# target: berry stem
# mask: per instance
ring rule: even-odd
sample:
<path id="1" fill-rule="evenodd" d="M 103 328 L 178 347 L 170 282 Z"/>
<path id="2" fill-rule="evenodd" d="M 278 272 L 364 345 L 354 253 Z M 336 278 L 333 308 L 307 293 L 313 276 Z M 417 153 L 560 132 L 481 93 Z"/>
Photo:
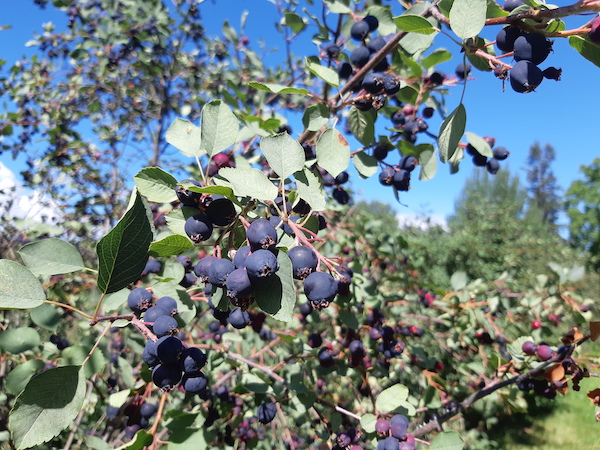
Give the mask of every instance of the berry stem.
<path id="1" fill-rule="evenodd" d="M 159 443 L 156 437 L 156 433 L 163 414 L 165 404 L 169 396 L 169 392 L 163 392 L 160 401 L 154 422 L 152 427 L 149 431 L 149 434 L 153 436 L 153 442 L 151 447 L 151 450 L 158 448 Z"/>
<path id="2" fill-rule="evenodd" d="M 112 325 L 112 324 L 108 323 L 96 341 L 94 345 L 87 355 L 83 362 L 81 363 L 81 367 L 83 368 L 90 358 L 95 350 L 96 350 L 103 337 L 105 336 L 110 329 Z"/>
<path id="3" fill-rule="evenodd" d="M 88 319 L 92 320 L 93 318 L 91 315 L 87 314 L 80 310 L 70 305 L 59 302 L 49 300 L 45 300 L 44 303 L 53 304 L 75 312 L 79 314 Z"/>

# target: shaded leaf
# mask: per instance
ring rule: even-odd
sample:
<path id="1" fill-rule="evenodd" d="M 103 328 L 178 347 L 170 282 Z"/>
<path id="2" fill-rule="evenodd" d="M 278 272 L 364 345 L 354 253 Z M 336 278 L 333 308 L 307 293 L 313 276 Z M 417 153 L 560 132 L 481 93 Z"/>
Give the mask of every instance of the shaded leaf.
<path id="1" fill-rule="evenodd" d="M 207 152 L 201 147 L 201 128 L 196 126 L 189 121 L 181 118 L 177 118 L 168 129 L 165 136 L 166 141 L 175 147 L 187 156 L 198 157 L 203 155 Z"/>
<path id="2" fill-rule="evenodd" d="M 46 299 L 43 288 L 38 279 L 26 268 L 20 264 L 14 261 L 1 259 L 0 262 L 0 309 L 23 309 L 34 308 L 41 305 Z M 20 283 L 13 283 L 18 279 Z"/>
<path id="3" fill-rule="evenodd" d="M 25 388 L 30 379 L 34 376 L 36 372 L 42 370 L 45 364 L 42 360 L 32 359 L 16 366 L 10 371 L 6 377 L 6 392 L 15 396 L 21 393 Z"/>
<path id="4" fill-rule="evenodd" d="M 155 257 L 177 255 L 179 255 L 188 250 L 194 247 L 193 243 L 187 237 L 179 235 L 170 235 L 160 240 L 151 243 L 149 249 L 149 254 Z"/>
<path id="5" fill-rule="evenodd" d="M 462 450 L 464 447 L 464 442 L 460 436 L 457 432 L 452 431 L 450 432 L 444 432 L 439 434 L 432 440 L 431 445 L 427 448 L 430 450 Z"/>
<path id="6" fill-rule="evenodd" d="M 313 174 L 310 170 L 306 168 L 295 173 L 296 184 L 298 191 L 298 195 L 309 204 L 314 211 L 322 211 L 326 209 L 325 192 L 322 187 L 318 177 Z"/>
<path id="7" fill-rule="evenodd" d="M 320 137 L 316 145 L 317 161 L 319 165 L 334 177 L 338 175 L 348 167 L 350 160 L 350 148 L 344 136 L 338 131 L 334 129 L 327 129 Z"/>
<path id="8" fill-rule="evenodd" d="M 490 145 L 482 138 L 471 132 L 467 132 L 465 133 L 468 143 L 471 144 L 477 151 L 477 152 L 483 156 L 489 157 L 493 157 L 493 154 Z"/>
<path id="9" fill-rule="evenodd" d="M 301 145 L 287 133 L 283 133 L 273 136 L 268 136 L 261 139 L 260 144 L 261 149 L 270 166 L 280 178 L 284 179 L 289 177 L 295 172 L 300 170 L 304 167 L 305 159 L 304 151 Z"/>
<path id="10" fill-rule="evenodd" d="M 148 257 L 148 250 L 153 237 L 152 228 L 149 220 L 147 208 L 139 192 L 135 190 L 133 203 L 114 228 L 98 242 L 96 249 L 99 269 L 98 278 L 98 289 L 104 293 L 116 292 L 138 279 L 144 268 Z"/>
<path id="11" fill-rule="evenodd" d="M 35 308 L 30 311 L 30 316 L 33 322 L 37 325 L 44 328 L 52 331 L 56 331 L 57 327 L 61 323 L 62 315 L 57 309 L 57 307 L 51 304 L 47 303 L 43 303 L 43 304 Z"/>
<path id="12" fill-rule="evenodd" d="M 377 173 L 379 169 L 378 162 L 375 158 L 369 155 L 364 152 L 359 152 L 354 155 L 352 159 L 355 167 L 359 174 L 363 178 L 368 178 L 372 176 Z"/>
<path id="13" fill-rule="evenodd" d="M 352 133 L 364 146 L 368 146 L 375 141 L 374 119 L 370 111 L 361 111 L 354 107 L 351 107 L 348 117 L 348 123 Z"/>
<path id="14" fill-rule="evenodd" d="M 434 177 L 437 170 L 437 159 L 435 156 L 435 152 L 431 150 L 425 150 L 418 155 L 418 159 L 420 167 L 419 180 L 423 181 L 432 179 Z"/>
<path id="15" fill-rule="evenodd" d="M 310 131 L 317 131 L 326 126 L 329 120 L 330 113 L 327 107 L 321 103 L 309 106 L 305 111 L 302 120 L 305 128 Z"/>
<path id="16" fill-rule="evenodd" d="M 569 42 L 570 46 L 579 52 L 583 57 L 597 66 L 600 67 L 600 46 L 593 43 L 590 40 L 580 36 L 569 36 Z"/>
<path id="17" fill-rule="evenodd" d="M 443 163 L 446 163 L 453 155 L 457 148 L 461 138 L 464 133 L 466 125 L 466 111 L 462 102 L 450 115 L 445 118 L 440 128 L 438 140 L 438 145 L 440 153 L 440 158 Z"/>
<path id="18" fill-rule="evenodd" d="M 18 251 L 28 269 L 35 274 L 40 275 L 53 275 L 69 273 L 85 269 L 83 260 L 79 252 L 72 244 L 57 238 L 49 238 L 27 244 Z"/>
<path id="19" fill-rule="evenodd" d="M 26 327 L 20 327 L 18 328 L 11 328 L 4 331 L 0 332 L 0 348 L 9 353 L 14 354 L 18 354 L 35 348 L 41 344 L 39 333 L 34 328 Z"/>
<path id="20" fill-rule="evenodd" d="M 292 266 L 291 261 L 285 252 L 279 251 L 277 257 L 279 265 L 279 269 L 276 274 L 272 276 L 266 281 L 258 285 L 254 291 L 255 300 L 258 306 L 266 313 L 278 320 L 288 322 L 293 319 L 293 312 L 296 299 L 296 291 L 292 274 Z"/>
<path id="21" fill-rule="evenodd" d="M 31 379 L 22 393 L 17 398 L 9 417 L 9 427 L 13 441 L 18 449 L 23 449 L 44 443 L 56 436 L 67 427 L 72 424 L 82 407 L 85 393 L 85 380 L 80 366 L 64 366 L 45 371 Z"/>
<path id="22" fill-rule="evenodd" d="M 160 203 L 169 203 L 178 199 L 175 191 L 177 186 L 177 181 L 172 175 L 158 167 L 146 167 L 137 173 L 134 177 L 139 192 L 151 202 Z"/>

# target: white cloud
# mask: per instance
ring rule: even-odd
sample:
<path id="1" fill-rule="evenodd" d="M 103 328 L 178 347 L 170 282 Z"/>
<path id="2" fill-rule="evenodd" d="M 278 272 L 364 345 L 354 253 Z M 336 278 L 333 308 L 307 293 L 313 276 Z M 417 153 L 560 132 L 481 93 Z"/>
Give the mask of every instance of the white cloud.
<path id="1" fill-rule="evenodd" d="M 444 230 L 448 230 L 446 216 L 441 214 L 434 214 L 426 215 L 414 213 L 398 213 L 396 216 L 400 228 L 407 227 L 417 227 L 423 229 L 425 229 L 431 226 L 441 226 Z"/>
<path id="2" fill-rule="evenodd" d="M 50 199 L 38 191 L 28 192 L 22 185 L 12 171 L 0 161 L 0 214 L 11 218 L 26 219 L 53 224 L 57 223 L 61 219 L 62 215 L 60 208 Z"/>

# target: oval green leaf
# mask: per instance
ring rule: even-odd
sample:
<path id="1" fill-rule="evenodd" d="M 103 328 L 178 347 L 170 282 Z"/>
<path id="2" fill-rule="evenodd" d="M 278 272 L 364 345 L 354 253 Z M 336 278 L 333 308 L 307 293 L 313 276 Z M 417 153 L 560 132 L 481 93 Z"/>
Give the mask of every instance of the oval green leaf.
<path id="1" fill-rule="evenodd" d="M 344 136 L 338 131 L 334 129 L 327 129 L 320 137 L 316 145 L 317 161 L 319 165 L 334 177 L 338 175 L 348 167 L 350 160 L 350 148 Z"/>
<path id="2" fill-rule="evenodd" d="M 204 105 L 201 112 L 202 119 L 201 126 L 201 146 L 207 153 L 211 157 L 233 145 L 236 141 L 237 136 L 239 129 L 239 122 L 229 106 L 220 100 L 214 100 Z"/>
<path id="3" fill-rule="evenodd" d="M 161 203 L 168 203 L 177 200 L 176 190 L 177 184 L 177 180 L 169 173 L 157 167 L 146 167 L 135 175 L 134 179 L 140 193 L 147 198 L 150 202 Z"/>
<path id="4" fill-rule="evenodd" d="M 295 172 L 300 170 L 304 167 L 305 159 L 304 151 L 301 145 L 287 133 L 282 133 L 274 136 L 268 136 L 261 139 L 260 144 L 261 149 L 270 166 L 281 179 L 287 178 Z"/>
<path id="5" fill-rule="evenodd" d="M 406 32 L 413 32 L 423 34 L 430 34 L 436 31 L 428 20 L 423 17 L 416 15 L 406 14 L 394 18 L 394 22 L 399 29 Z"/>
<path id="6" fill-rule="evenodd" d="M 13 354 L 18 354 L 35 348 L 41 344 L 40 336 L 34 328 L 27 327 L 11 328 L 1 332 L 0 333 L 0 349 L 2 349 L 6 352 Z"/>
<path id="7" fill-rule="evenodd" d="M 57 238 L 49 238 L 27 244 L 20 249 L 18 253 L 22 258 L 26 265 L 34 274 L 43 275 L 54 275 L 68 273 L 84 269 L 85 268 L 83 260 L 79 252 L 72 244 Z"/>
<path id="8" fill-rule="evenodd" d="M 43 288 L 36 276 L 29 270 L 20 264 L 14 261 L 2 259 L 0 262 L 0 309 L 23 309 L 34 308 L 41 305 L 46 299 Z M 19 280 L 19 283 L 14 283 L 14 280 Z"/>
<path id="9" fill-rule="evenodd" d="M 453 155 L 457 148 L 461 138 L 464 133 L 466 125 L 466 111 L 462 102 L 450 115 L 445 118 L 440 128 L 438 140 L 438 144 L 440 152 L 440 158 L 443 163 L 446 163 Z"/>
<path id="10" fill-rule="evenodd" d="M 487 4 L 486 0 L 454 0 L 449 16 L 450 20 L 450 26 L 456 35 L 462 39 L 466 39 L 477 36 L 483 28 L 485 24 L 487 8 Z"/>
<path id="11" fill-rule="evenodd" d="M 201 148 L 201 129 L 186 119 L 177 118 L 168 129 L 165 136 L 166 141 L 175 147 L 187 156 L 198 157 L 203 155 L 207 152 Z"/>

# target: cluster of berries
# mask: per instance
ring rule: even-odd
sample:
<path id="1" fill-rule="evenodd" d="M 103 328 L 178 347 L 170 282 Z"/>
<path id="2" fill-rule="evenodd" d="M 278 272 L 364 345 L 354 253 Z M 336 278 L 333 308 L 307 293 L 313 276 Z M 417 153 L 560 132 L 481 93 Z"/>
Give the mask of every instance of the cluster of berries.
<path id="1" fill-rule="evenodd" d="M 465 149 L 468 154 L 472 157 L 472 161 L 475 166 L 481 167 L 485 167 L 490 174 L 496 174 L 500 167 L 499 161 L 506 159 L 510 153 L 506 148 L 501 146 L 495 147 L 496 138 L 485 136 L 484 139 L 492 150 L 493 157 L 491 158 L 481 155 L 473 145 L 467 144 Z"/>
<path id="2" fill-rule="evenodd" d="M 398 164 L 393 166 L 385 164 L 379 175 L 379 182 L 385 186 L 392 186 L 398 191 L 408 191 L 410 188 L 410 183 L 411 173 L 419 163 L 414 155 L 403 155 Z M 387 156 L 387 150 L 379 150 L 383 147 L 378 147 L 374 149 L 373 156 L 377 159 L 382 162 L 381 157 Z M 384 156 L 384 151 L 386 152 Z"/>
<path id="3" fill-rule="evenodd" d="M 125 437 L 132 439 L 138 431 L 149 427 L 150 420 L 156 413 L 158 408 L 155 403 L 145 402 L 140 402 L 137 398 L 132 401 L 121 408 L 116 406 L 108 405 L 106 411 L 106 415 L 109 420 L 114 420 L 118 418 L 122 408 L 123 410 L 123 414 L 127 419 L 125 430 Z"/>
<path id="4" fill-rule="evenodd" d="M 516 62 L 510 71 L 510 85 L 516 92 L 525 93 L 532 92 L 540 85 L 544 78 L 559 80 L 562 70 L 552 67 L 542 70 L 537 66 L 545 61 L 552 49 L 552 41 L 548 40 L 542 33 L 527 33 L 515 26 L 510 25 L 501 29 L 496 36 L 496 46 L 504 53 L 513 52 L 513 57 Z M 506 79 L 507 73 L 505 66 L 496 66 L 494 72 L 499 78 Z"/>
<path id="5" fill-rule="evenodd" d="M 347 205 L 350 201 L 350 196 L 348 192 L 340 186 L 348 182 L 349 178 L 349 174 L 345 171 L 342 172 L 335 177 L 334 177 L 324 169 L 319 167 L 319 171 L 322 180 L 323 186 L 328 187 L 333 187 L 331 195 L 340 205 Z"/>
<path id="6" fill-rule="evenodd" d="M 414 437 L 408 433 L 409 422 L 407 417 L 401 414 L 396 414 L 389 419 L 381 418 L 376 421 L 375 427 L 377 434 L 381 437 L 388 436 L 383 439 L 379 440 L 377 446 L 377 450 L 414 450 L 416 446 Z"/>
<path id="7" fill-rule="evenodd" d="M 158 339 L 148 339 L 141 357 L 152 369 L 152 379 L 155 385 L 165 390 L 172 390 L 179 382 L 187 393 L 203 395 L 207 394 L 208 380 L 201 370 L 207 362 L 207 356 L 197 347 L 186 347 L 182 341 L 174 335 L 179 334 L 179 325 L 175 317 L 178 313 L 176 301 L 170 297 L 160 297 L 152 306 L 152 294 L 144 288 L 135 288 L 130 293 L 127 300 L 128 305 L 136 316 L 141 316 L 146 325 Z"/>
<path id="8" fill-rule="evenodd" d="M 349 428 L 347 431 L 337 434 L 335 441 L 335 445 L 333 445 L 332 450 L 342 450 L 346 449 L 353 450 L 363 450 L 362 446 L 355 444 L 358 444 L 363 433 L 355 428 Z"/>
<path id="9" fill-rule="evenodd" d="M 373 340 L 378 342 L 377 350 L 384 356 L 386 360 L 396 357 L 403 353 L 405 348 L 405 344 L 402 340 L 395 337 L 395 330 L 389 326 L 379 326 L 370 328 L 369 333 L 369 337 Z"/>

